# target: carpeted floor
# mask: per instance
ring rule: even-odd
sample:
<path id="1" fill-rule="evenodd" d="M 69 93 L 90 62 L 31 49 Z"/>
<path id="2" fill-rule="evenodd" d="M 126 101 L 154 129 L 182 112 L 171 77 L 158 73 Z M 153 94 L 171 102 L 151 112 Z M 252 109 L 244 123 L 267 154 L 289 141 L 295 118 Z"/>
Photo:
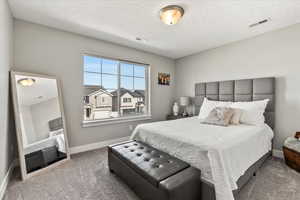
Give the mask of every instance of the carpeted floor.
<path id="1" fill-rule="evenodd" d="M 138 200 L 134 193 L 114 175 L 109 173 L 107 165 L 107 155 L 106 148 L 94 151 L 88 152 L 72 156 L 72 160 L 66 164 L 54 170 L 39 176 L 34 177 L 24 182 L 20 182 L 19 170 L 15 170 L 14 176 L 9 185 L 5 195 L 4 200 Z M 239 195 L 238 200 L 300 200 L 300 174 L 289 168 L 284 164 L 282 160 L 272 158 L 266 162 L 259 172 L 242 190 Z"/>

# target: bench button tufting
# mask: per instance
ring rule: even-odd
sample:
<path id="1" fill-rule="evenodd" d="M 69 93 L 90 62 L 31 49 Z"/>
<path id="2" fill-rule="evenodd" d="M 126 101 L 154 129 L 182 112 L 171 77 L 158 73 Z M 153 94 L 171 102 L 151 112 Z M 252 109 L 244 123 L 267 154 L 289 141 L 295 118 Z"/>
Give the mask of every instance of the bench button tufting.
<path id="1" fill-rule="evenodd" d="M 125 144 L 121 144 L 112 146 L 110 151 L 108 151 L 108 155 L 114 155 L 113 157 L 109 157 L 108 162 L 116 174 L 117 175 L 121 175 L 122 169 L 120 168 L 126 167 L 124 168 L 131 171 L 126 173 L 131 173 L 139 179 L 138 183 L 142 185 L 135 191 L 143 197 L 144 196 L 143 191 L 150 190 L 159 194 L 151 194 L 154 196 L 160 196 L 160 194 L 164 194 L 162 199 L 178 199 L 182 200 L 185 199 L 197 200 L 202 198 L 199 193 L 200 175 L 201 172 L 191 167 L 186 163 L 175 157 L 141 142 L 133 141 Z M 129 176 L 124 176 L 124 180 L 128 185 L 135 184 L 136 180 Z M 186 194 L 190 197 L 181 197 Z M 149 199 L 156 199 L 150 196 Z M 184 190 L 184 192 L 180 191 Z"/>
<path id="2" fill-rule="evenodd" d="M 162 165 L 157 164 L 153 166 L 156 168 L 160 168 L 164 166 Z"/>

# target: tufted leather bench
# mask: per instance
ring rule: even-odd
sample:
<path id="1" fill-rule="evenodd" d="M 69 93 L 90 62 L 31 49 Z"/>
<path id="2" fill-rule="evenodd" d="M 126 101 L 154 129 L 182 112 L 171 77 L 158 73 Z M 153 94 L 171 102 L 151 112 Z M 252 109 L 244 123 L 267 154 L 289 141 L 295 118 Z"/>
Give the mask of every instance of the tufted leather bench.
<path id="1" fill-rule="evenodd" d="M 136 193 L 141 198 L 144 200 L 200 200 L 200 170 L 192 167 L 188 164 L 176 158 L 154 148 L 144 143 L 135 141 L 127 142 L 109 146 L 108 149 L 108 162 L 110 171 L 113 172 L 126 182 Z"/>

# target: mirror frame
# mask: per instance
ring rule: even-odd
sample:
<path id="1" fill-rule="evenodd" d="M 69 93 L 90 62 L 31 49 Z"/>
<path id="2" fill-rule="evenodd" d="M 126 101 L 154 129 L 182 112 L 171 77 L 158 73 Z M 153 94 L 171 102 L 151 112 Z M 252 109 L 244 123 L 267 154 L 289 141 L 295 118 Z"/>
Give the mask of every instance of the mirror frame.
<path id="1" fill-rule="evenodd" d="M 62 92 L 60 80 L 55 76 L 51 76 L 47 75 L 39 74 L 24 72 L 10 71 L 11 85 L 13 101 L 14 113 L 14 115 L 16 130 L 18 149 L 19 159 L 21 172 L 21 176 L 23 181 L 29 178 L 39 174 L 43 173 L 56 167 L 70 160 L 70 152 L 67 134 L 66 122 L 65 117 L 64 109 L 63 105 Z M 16 80 L 15 82 L 16 75 L 27 76 L 35 76 L 41 78 L 55 79 L 57 84 L 58 97 L 59 101 L 59 106 L 61 111 L 61 115 L 63 123 L 64 132 L 65 140 L 66 153 L 67 157 L 66 158 L 59 161 L 43 168 L 29 173 L 27 173 L 25 159 L 25 155 L 23 145 L 21 124 L 20 117 L 19 105 L 18 101 L 17 92 Z"/>

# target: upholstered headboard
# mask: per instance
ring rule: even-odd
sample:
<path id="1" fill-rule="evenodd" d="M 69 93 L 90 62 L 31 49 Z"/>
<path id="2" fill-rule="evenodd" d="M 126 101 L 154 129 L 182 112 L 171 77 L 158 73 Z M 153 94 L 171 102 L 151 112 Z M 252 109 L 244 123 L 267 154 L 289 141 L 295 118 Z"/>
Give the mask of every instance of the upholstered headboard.
<path id="1" fill-rule="evenodd" d="M 269 77 L 267 78 L 261 78 L 238 80 L 225 81 L 196 83 L 195 86 L 195 97 L 194 101 L 196 114 L 198 114 L 204 98 L 205 97 L 212 100 L 229 101 L 252 101 L 266 99 L 270 99 L 265 112 L 266 123 L 272 128 L 274 128 L 275 116 L 275 77 Z"/>
<path id="2" fill-rule="evenodd" d="M 55 131 L 61 129 L 63 129 L 63 122 L 61 117 L 51 120 L 48 122 L 50 132 L 51 131 Z"/>

